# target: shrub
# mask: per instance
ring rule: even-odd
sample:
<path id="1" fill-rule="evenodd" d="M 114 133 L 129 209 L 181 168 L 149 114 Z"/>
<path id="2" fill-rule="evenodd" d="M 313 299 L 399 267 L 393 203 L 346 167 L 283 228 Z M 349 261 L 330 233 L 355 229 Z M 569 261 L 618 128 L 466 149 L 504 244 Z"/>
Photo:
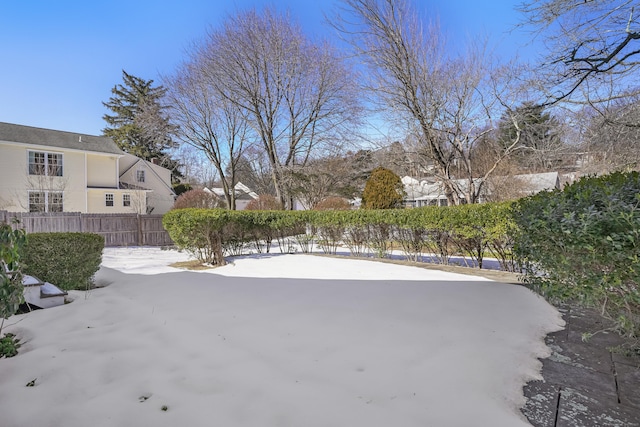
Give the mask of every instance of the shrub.
<path id="1" fill-rule="evenodd" d="M 314 207 L 314 210 L 348 210 L 352 208 L 348 200 L 344 198 L 335 196 L 331 196 L 323 199 Z"/>
<path id="2" fill-rule="evenodd" d="M 192 188 L 191 184 L 187 183 L 178 183 L 180 184 L 175 184 L 173 185 L 173 189 L 176 195 L 180 196 L 182 194 L 188 191 L 192 190 Z"/>
<path id="3" fill-rule="evenodd" d="M 262 194 L 256 199 L 250 201 L 247 205 L 245 209 L 248 210 L 283 210 L 283 206 L 281 202 L 275 197 L 271 195 L 266 194 Z"/>
<path id="4" fill-rule="evenodd" d="M 221 209 L 205 209 L 188 208 L 172 210 L 163 216 L 163 225 L 176 245 L 180 248 L 186 250 L 197 258 L 200 262 L 215 265 L 224 265 L 222 230 L 229 222 L 230 211 Z"/>
<path id="5" fill-rule="evenodd" d="M 379 167 L 373 170 L 365 185 L 362 197 L 362 207 L 366 209 L 388 209 L 400 207 L 404 196 L 404 191 L 402 182 L 399 176 L 386 168 Z"/>
<path id="6" fill-rule="evenodd" d="M 599 306 L 602 312 L 616 319 L 619 329 L 629 335 L 639 332 L 640 320 L 640 175 L 634 173 L 617 173 L 600 177 L 586 177 L 560 191 L 540 193 L 517 202 L 514 212 L 514 219 L 519 229 L 515 236 L 515 250 L 517 258 L 526 266 L 525 280 L 541 293 L 554 300 L 574 301 L 581 304 Z"/>
<path id="7" fill-rule="evenodd" d="M 26 235 L 24 230 L 18 229 L 14 230 L 7 222 L 0 224 L 0 316 L 2 320 L 0 324 L 0 334 L 5 320 L 14 314 L 23 300 L 23 291 L 21 266 L 21 252 L 26 240 Z"/>
<path id="8" fill-rule="evenodd" d="M 215 208 L 224 207 L 225 205 L 224 201 L 215 194 L 199 189 L 187 191 L 180 195 L 176 200 L 172 208 L 172 209 L 195 208 L 211 209 Z"/>
<path id="9" fill-rule="evenodd" d="M 219 209 L 187 209 L 173 210 L 163 216 L 163 224 L 176 244 L 192 253 L 202 262 L 220 265 L 224 263 L 223 250 L 228 254 L 239 254 L 250 241 L 260 252 L 265 245 L 268 252 L 273 239 L 279 242 L 281 251 L 290 252 L 292 239 L 298 242 L 303 252 L 309 252 L 316 241 L 326 253 L 336 253 L 339 244 L 345 243 L 353 255 L 363 255 L 366 247 L 381 257 L 387 256 L 393 244 L 399 244 L 411 259 L 419 260 L 423 252 L 435 253 L 434 259 L 446 264 L 456 247 L 470 256 L 482 267 L 482 259 L 487 248 L 505 248 L 504 252 L 510 252 L 505 238 L 508 221 L 504 217 L 509 215 L 508 205 L 487 204 L 449 207 L 429 207 L 414 209 L 311 211 L 231 211 Z"/>
<path id="10" fill-rule="evenodd" d="M 24 273 L 38 277 L 41 280 L 49 282 L 65 290 L 78 289 L 87 289 L 92 285 L 93 277 L 100 267 L 104 245 L 104 237 L 91 233 L 33 233 L 28 236 L 27 244 L 23 248 Z"/>
<path id="11" fill-rule="evenodd" d="M 0 357 L 11 357 L 15 356 L 18 352 L 18 348 L 20 347 L 19 341 L 14 334 L 7 333 L 4 337 L 0 338 Z"/>

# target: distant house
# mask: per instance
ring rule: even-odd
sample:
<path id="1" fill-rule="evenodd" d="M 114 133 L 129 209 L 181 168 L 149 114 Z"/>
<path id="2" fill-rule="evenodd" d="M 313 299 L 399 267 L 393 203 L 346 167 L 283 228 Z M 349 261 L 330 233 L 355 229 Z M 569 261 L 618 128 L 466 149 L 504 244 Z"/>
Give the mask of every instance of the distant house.
<path id="1" fill-rule="evenodd" d="M 497 192 L 509 190 L 512 197 L 522 197 L 544 191 L 560 188 L 560 178 L 558 172 L 547 172 L 549 173 L 527 174 L 504 177 L 493 177 L 483 184 L 482 191 L 479 198 L 480 203 L 489 200 L 494 196 L 498 196 Z M 420 181 L 406 175 L 402 180 L 406 194 L 404 202 L 406 207 L 438 206 L 447 206 L 448 202 L 441 181 L 431 182 L 424 180 Z M 464 191 L 468 185 L 468 180 L 454 180 L 455 184 Z M 475 180 L 476 186 L 483 182 L 479 179 Z"/>
<path id="2" fill-rule="evenodd" d="M 258 199 L 259 195 L 245 185 L 239 182 L 235 185 L 234 189 L 236 204 L 236 210 L 244 210 L 249 203 L 253 200 Z M 225 195 L 224 189 L 221 187 L 215 187 L 210 189 L 205 187 L 203 190 L 214 194 L 223 200 L 226 200 Z"/>
<path id="3" fill-rule="evenodd" d="M 171 184 L 171 170 L 158 165 L 154 158 L 149 162 L 130 154 L 126 154 L 119 159 L 119 180 L 122 187 L 138 188 L 146 190 L 146 213 L 163 214 L 170 210 L 176 200 L 176 195 Z"/>
<path id="4" fill-rule="evenodd" d="M 71 212 L 94 213 L 162 213 L 167 211 L 168 197 L 174 197 L 170 182 L 170 171 L 125 153 L 109 138 L 19 125 L 0 122 L 0 209 L 16 212 Z M 143 174 L 145 183 L 139 181 Z"/>

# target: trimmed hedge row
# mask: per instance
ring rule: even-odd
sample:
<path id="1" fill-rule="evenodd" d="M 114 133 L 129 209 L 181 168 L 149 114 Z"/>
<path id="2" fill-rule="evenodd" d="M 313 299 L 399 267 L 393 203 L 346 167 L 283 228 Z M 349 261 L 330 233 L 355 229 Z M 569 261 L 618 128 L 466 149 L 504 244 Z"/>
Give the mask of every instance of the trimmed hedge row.
<path id="1" fill-rule="evenodd" d="M 481 269 L 483 260 L 488 251 L 499 259 L 504 269 L 512 271 L 515 265 L 512 258 L 510 230 L 513 226 L 510 213 L 511 205 L 506 203 L 443 207 L 427 207 L 405 210 L 288 211 L 232 211 L 220 209 L 183 209 L 173 210 L 164 215 L 163 224 L 176 244 L 180 247 L 189 251 L 202 262 L 217 265 L 224 265 L 224 254 L 233 255 L 241 253 L 245 245 L 250 244 L 257 250 L 269 252 L 273 241 L 278 241 L 281 252 L 289 251 L 293 242 L 297 243 L 303 252 L 309 252 L 315 243 L 326 253 L 335 254 L 339 245 L 345 244 L 353 255 L 361 256 L 368 252 L 380 257 L 387 257 L 394 248 L 400 248 L 410 260 L 421 261 L 424 253 L 434 253 L 431 260 L 446 264 L 454 253 L 461 253 L 472 259 Z"/>
<path id="2" fill-rule="evenodd" d="M 24 274 L 35 276 L 44 281 L 50 282 L 64 290 L 79 289 L 84 290 L 91 286 L 94 275 L 100 267 L 104 245 L 104 238 L 100 235 L 89 233 L 70 233 L 33 233 L 28 235 L 27 241 L 22 250 L 21 259 Z"/>

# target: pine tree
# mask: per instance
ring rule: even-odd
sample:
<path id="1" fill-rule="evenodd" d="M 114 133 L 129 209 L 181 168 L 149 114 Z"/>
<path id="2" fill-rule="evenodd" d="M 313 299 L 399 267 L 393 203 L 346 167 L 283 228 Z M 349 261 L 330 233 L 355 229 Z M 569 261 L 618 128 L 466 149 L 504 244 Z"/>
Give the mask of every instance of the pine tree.
<path id="1" fill-rule="evenodd" d="M 560 135 L 560 125 L 557 119 L 555 118 L 541 106 L 527 103 L 519 107 L 510 115 L 505 114 L 501 119 L 498 126 L 498 142 L 504 146 L 515 140 L 517 132 L 515 127 L 514 120 L 518 123 L 520 130 L 520 141 L 519 148 L 513 152 L 513 157 L 522 168 L 534 171 L 541 171 L 553 168 L 560 154 L 563 145 Z"/>
<path id="2" fill-rule="evenodd" d="M 390 170 L 382 167 L 378 167 L 372 171 L 371 175 L 366 183 L 362 197 L 362 207 L 366 209 L 390 209 L 399 207 L 404 197 L 404 191 L 402 182 L 399 176 Z"/>
<path id="3" fill-rule="evenodd" d="M 103 118 L 109 126 L 103 129 L 103 135 L 111 137 L 122 150 L 148 161 L 154 158 L 158 159 L 161 165 L 174 171 L 174 176 L 180 176 L 177 170 L 177 162 L 168 155 L 167 150 L 176 146 L 172 138 L 176 129 L 170 122 L 160 101 L 167 91 L 163 86 L 153 86 L 153 80 L 146 80 L 129 74 L 123 70 L 123 84 L 116 84 L 111 91 L 112 95 L 108 102 L 103 103 L 114 115 L 105 114 Z"/>

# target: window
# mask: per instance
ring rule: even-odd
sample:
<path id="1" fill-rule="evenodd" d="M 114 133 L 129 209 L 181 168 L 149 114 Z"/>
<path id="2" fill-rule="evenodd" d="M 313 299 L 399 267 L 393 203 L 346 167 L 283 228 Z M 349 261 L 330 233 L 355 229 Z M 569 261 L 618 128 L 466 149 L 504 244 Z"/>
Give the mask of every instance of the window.
<path id="1" fill-rule="evenodd" d="M 105 194 L 105 205 L 109 207 L 110 205 L 110 207 L 114 206 L 114 194 L 110 193 L 106 193 L 108 194 Z"/>
<path id="2" fill-rule="evenodd" d="M 30 151 L 28 153 L 28 169 L 30 175 L 61 176 L 63 176 L 63 155 L 60 153 L 53 153 Z"/>
<path id="3" fill-rule="evenodd" d="M 124 207 L 128 207 L 131 206 L 131 199 L 129 194 L 123 194 L 123 197 L 122 202 Z"/>
<path id="4" fill-rule="evenodd" d="M 47 212 L 63 212 L 63 192 L 46 192 L 47 200 Z"/>
<path id="5" fill-rule="evenodd" d="M 45 175 L 45 153 L 41 152 L 29 152 L 29 175 Z"/>
<path id="6" fill-rule="evenodd" d="M 45 192 L 40 192 L 32 191 L 28 193 L 29 197 L 29 212 L 45 212 L 46 203 L 45 200 Z"/>
<path id="7" fill-rule="evenodd" d="M 62 169 L 62 153 L 47 153 L 47 176 L 63 176 Z"/>
<path id="8" fill-rule="evenodd" d="M 136 173 L 137 182 L 145 182 L 145 171 L 143 170 L 138 170 Z"/>
<path id="9" fill-rule="evenodd" d="M 57 191 L 29 191 L 28 195 L 29 207 L 29 212 L 63 212 L 63 192 Z"/>

